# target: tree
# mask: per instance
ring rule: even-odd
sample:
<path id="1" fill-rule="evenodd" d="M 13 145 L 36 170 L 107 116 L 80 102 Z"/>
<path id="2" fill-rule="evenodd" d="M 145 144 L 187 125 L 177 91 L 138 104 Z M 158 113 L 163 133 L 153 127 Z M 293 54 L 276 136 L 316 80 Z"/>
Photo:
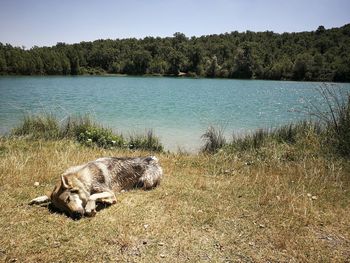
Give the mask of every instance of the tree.
<path id="1" fill-rule="evenodd" d="M 234 59 L 234 63 L 231 75 L 231 77 L 236 78 L 248 79 L 252 77 L 253 73 L 252 68 L 252 61 L 249 47 L 245 46 L 247 47 L 237 49 L 237 53 Z"/>
<path id="2" fill-rule="evenodd" d="M 293 70 L 293 79 L 296 80 L 308 80 L 312 77 L 310 75 L 311 73 L 309 72 L 311 68 L 312 63 L 311 56 L 308 54 L 302 54 L 300 55 L 299 55 L 294 63 Z"/>
<path id="3" fill-rule="evenodd" d="M 206 74 L 209 77 L 215 77 L 219 76 L 221 68 L 218 64 L 217 57 L 214 55 L 211 60 L 208 60 L 208 63 L 209 65 L 207 69 Z"/>

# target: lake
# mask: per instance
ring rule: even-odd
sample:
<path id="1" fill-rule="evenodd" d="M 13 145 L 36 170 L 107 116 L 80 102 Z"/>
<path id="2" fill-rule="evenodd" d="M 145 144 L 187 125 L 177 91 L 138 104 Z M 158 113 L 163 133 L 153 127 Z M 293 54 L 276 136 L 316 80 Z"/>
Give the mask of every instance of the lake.
<path id="1" fill-rule="evenodd" d="M 50 112 L 63 118 L 69 115 L 89 113 L 100 123 L 126 135 L 137 132 L 143 132 L 147 129 L 153 129 L 167 149 L 174 151 L 179 148 L 190 151 L 197 151 L 202 143 L 200 137 L 210 125 L 224 127 L 226 136 L 231 137 L 233 130 L 238 135 L 259 128 L 270 128 L 301 119 L 309 118 L 305 111 L 305 107 L 309 106 L 310 102 L 326 108 L 317 89 L 322 83 L 307 82 L 245 80 L 148 77 L 85 76 L 71 77 L 0 77 L 0 130 L 2 134 L 6 133 L 23 118 L 24 114 Z M 350 83 L 345 84 L 335 84 L 345 90 L 350 90 Z"/>

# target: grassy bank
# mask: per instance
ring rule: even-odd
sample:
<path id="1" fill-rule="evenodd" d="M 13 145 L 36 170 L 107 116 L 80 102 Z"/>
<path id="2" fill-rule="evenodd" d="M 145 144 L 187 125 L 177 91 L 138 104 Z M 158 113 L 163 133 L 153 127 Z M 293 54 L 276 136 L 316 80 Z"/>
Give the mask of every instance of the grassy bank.
<path id="1" fill-rule="evenodd" d="M 61 214 L 52 213 L 45 207 L 32 207 L 27 205 L 29 200 L 44 193 L 51 191 L 60 173 L 68 167 L 104 156 L 138 156 L 150 153 L 124 149 L 114 150 L 84 146 L 76 142 L 65 140 L 54 140 L 0 139 L 0 182 L 2 197 L 0 201 L 1 210 L 0 225 L 0 261 L 11 262 L 135 262 L 153 262 L 157 261 L 172 262 L 268 262 L 343 262 L 350 259 L 349 201 L 350 197 L 350 165 L 346 159 L 335 158 L 331 159 L 307 154 L 297 160 L 278 158 L 282 150 L 291 152 L 290 146 L 271 148 L 269 158 L 259 159 L 248 153 L 236 154 L 222 151 L 212 155 L 157 154 L 165 172 L 164 180 L 159 188 L 146 192 L 137 190 L 119 194 L 117 204 L 98 213 L 96 217 L 74 221 Z M 34 186 L 34 182 L 39 182 L 39 186 Z"/>
<path id="2" fill-rule="evenodd" d="M 143 134 L 135 134 L 131 135 L 127 138 L 121 134 L 115 134 L 112 130 L 97 123 L 88 115 L 82 116 L 68 116 L 61 120 L 56 116 L 51 114 L 41 114 L 39 115 L 26 115 L 21 123 L 11 131 L 11 137 L 24 137 L 31 140 L 36 140 L 40 139 L 49 140 L 59 140 L 66 139 L 76 141 L 83 145 L 93 147 L 98 147 L 108 149 L 113 149 L 117 148 L 147 150 L 158 152 L 162 152 L 164 148 L 159 139 L 151 129 Z"/>

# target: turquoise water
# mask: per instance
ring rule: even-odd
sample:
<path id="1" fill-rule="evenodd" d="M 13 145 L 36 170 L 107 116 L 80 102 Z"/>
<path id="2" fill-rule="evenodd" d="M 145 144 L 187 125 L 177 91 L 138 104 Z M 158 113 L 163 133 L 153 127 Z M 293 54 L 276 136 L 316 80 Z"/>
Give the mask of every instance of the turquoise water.
<path id="1" fill-rule="evenodd" d="M 322 106 L 322 101 L 316 89 L 321 83 L 276 81 L 205 79 L 197 79 L 154 77 L 98 77 L 82 76 L 80 77 L 0 77 L 0 133 L 6 133 L 27 113 L 54 112 L 62 118 L 77 113 L 90 113 L 100 122 L 118 132 L 128 133 L 141 132 L 151 127 L 161 139 L 167 149 L 175 150 L 179 147 L 183 149 L 193 151 L 197 150 L 201 144 L 200 137 L 209 125 L 225 127 L 225 132 L 228 137 L 234 132 L 243 133 L 257 128 L 268 127 L 273 127 L 299 119 L 309 118 L 304 111 L 310 101 Z M 350 84 L 336 84 L 346 89 L 350 90 Z"/>

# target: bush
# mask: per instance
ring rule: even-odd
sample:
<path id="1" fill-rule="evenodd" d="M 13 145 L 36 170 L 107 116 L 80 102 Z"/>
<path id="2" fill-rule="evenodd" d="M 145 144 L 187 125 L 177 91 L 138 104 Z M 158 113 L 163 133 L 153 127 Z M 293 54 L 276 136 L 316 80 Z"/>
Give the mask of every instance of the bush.
<path id="1" fill-rule="evenodd" d="M 91 126 L 82 132 L 77 136 L 77 140 L 81 143 L 88 146 L 92 146 L 94 145 L 103 148 L 124 147 L 125 143 L 124 139 L 123 139 L 122 135 L 117 135 L 113 134 L 111 130 L 101 127 Z"/>

